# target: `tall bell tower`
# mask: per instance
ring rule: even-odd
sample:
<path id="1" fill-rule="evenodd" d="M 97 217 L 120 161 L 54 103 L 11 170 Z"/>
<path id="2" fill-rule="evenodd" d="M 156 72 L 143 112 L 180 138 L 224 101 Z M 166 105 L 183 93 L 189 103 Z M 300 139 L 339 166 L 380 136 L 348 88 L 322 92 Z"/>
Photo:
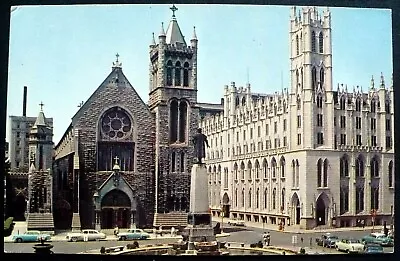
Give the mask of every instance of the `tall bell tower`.
<path id="1" fill-rule="evenodd" d="M 292 7 L 290 19 L 290 58 L 291 70 L 291 113 L 297 121 L 291 126 L 292 135 L 292 144 L 297 144 L 297 148 L 307 148 L 311 149 L 319 147 L 325 147 L 334 148 L 334 108 L 332 74 L 332 53 L 331 30 L 331 14 L 328 8 L 321 13 L 320 15 L 316 7 L 305 7 L 297 11 L 296 7 Z M 304 124 L 309 122 L 313 124 Z"/>
<path id="2" fill-rule="evenodd" d="M 191 140 L 198 126 L 197 89 L 197 49 L 198 42 L 195 30 L 189 45 L 185 40 L 177 21 L 175 13 L 178 9 L 174 5 L 170 8 L 173 15 L 165 32 L 163 22 L 157 44 L 154 35 L 150 47 L 150 61 L 149 76 L 150 80 L 149 107 L 151 111 L 155 115 L 156 135 L 155 147 L 156 171 L 156 205 L 154 225 L 162 225 L 160 215 L 169 216 L 173 219 L 172 213 L 187 213 L 189 206 L 190 173 L 194 151 Z"/>

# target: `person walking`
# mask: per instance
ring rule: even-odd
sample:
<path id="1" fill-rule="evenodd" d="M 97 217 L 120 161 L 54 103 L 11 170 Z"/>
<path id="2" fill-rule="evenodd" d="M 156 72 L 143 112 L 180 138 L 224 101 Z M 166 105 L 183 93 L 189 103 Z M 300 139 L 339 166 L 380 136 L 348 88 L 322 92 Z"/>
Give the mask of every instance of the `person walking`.
<path id="1" fill-rule="evenodd" d="M 118 226 L 115 226 L 114 231 L 114 235 L 117 236 L 119 232 L 119 230 Z"/>

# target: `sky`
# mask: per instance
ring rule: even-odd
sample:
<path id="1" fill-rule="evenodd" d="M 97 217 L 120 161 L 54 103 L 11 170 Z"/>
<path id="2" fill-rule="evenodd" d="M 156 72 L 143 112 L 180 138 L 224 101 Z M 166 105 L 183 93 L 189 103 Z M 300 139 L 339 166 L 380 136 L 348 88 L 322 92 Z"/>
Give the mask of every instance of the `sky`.
<path id="1" fill-rule="evenodd" d="M 45 103 L 43 109 L 46 117 L 52 117 L 54 121 L 54 134 L 53 141 L 57 144 L 71 122 L 72 116 L 77 112 L 79 103 L 86 101 L 110 73 L 117 52 L 122 63 L 123 72 L 144 101 L 148 102 L 149 84 L 149 46 L 154 31 L 157 41 L 163 21 L 165 30 L 173 14 L 168 5 L 76 5 L 74 6 L 20 6 L 11 13 L 7 115 L 22 115 L 23 86 L 28 86 L 28 96 L 27 115 L 36 117 L 40 109 L 39 102 Z M 194 25 L 198 40 L 198 102 L 219 103 L 223 95 L 223 87 L 233 81 L 239 86 L 243 86 L 250 81 L 252 91 L 259 93 L 272 93 L 290 87 L 289 32 L 290 6 L 181 5 L 177 5 L 176 18 L 187 43 L 192 38 Z M 350 90 L 357 84 L 367 90 L 373 74 L 377 83 L 382 72 L 388 86 L 391 82 L 392 68 L 392 27 L 390 10 L 371 9 L 330 8 L 332 19 L 333 86 L 339 83 L 347 84 Z M 326 8 L 318 8 L 321 12 Z"/>

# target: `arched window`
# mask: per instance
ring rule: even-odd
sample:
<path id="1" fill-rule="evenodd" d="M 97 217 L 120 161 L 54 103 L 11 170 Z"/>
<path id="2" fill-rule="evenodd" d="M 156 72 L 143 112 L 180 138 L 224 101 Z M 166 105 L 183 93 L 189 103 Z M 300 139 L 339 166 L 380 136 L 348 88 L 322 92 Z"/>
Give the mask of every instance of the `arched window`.
<path id="1" fill-rule="evenodd" d="M 256 193 L 256 207 L 258 210 L 259 206 L 259 195 L 260 197 L 259 192 L 259 188 L 257 188 Z"/>
<path id="2" fill-rule="evenodd" d="M 228 184 L 229 186 L 228 182 L 229 182 L 228 178 L 228 174 L 229 172 L 227 168 L 225 168 L 224 171 L 224 188 L 228 188 Z"/>
<path id="3" fill-rule="evenodd" d="M 246 104 L 246 98 L 244 97 L 242 97 L 242 106 L 245 106 Z"/>
<path id="4" fill-rule="evenodd" d="M 324 86 L 324 82 L 325 76 L 324 68 L 321 68 L 320 73 L 320 84 L 322 88 Z"/>
<path id="5" fill-rule="evenodd" d="M 181 73 L 182 67 L 181 69 L 181 64 L 178 60 L 175 65 L 175 84 L 173 85 L 177 86 L 181 86 Z"/>
<path id="6" fill-rule="evenodd" d="M 357 214 L 363 211 L 364 209 L 364 188 L 362 187 L 356 187 L 356 212 Z"/>
<path id="7" fill-rule="evenodd" d="M 296 70 L 296 88 L 298 88 L 300 83 L 300 79 L 298 78 L 300 77 L 299 74 L 299 70 Z"/>
<path id="8" fill-rule="evenodd" d="M 375 186 L 371 186 L 371 201 L 370 199 L 371 206 L 370 204 L 371 209 L 376 210 L 380 209 L 379 208 L 379 186 L 373 187 Z"/>
<path id="9" fill-rule="evenodd" d="M 180 170 L 181 172 L 185 172 L 185 153 L 183 152 L 181 152 L 180 157 Z"/>
<path id="10" fill-rule="evenodd" d="M 378 177 L 379 177 L 379 163 L 376 157 L 375 157 L 373 158 L 372 159 L 370 165 L 370 174 L 371 178 Z"/>
<path id="11" fill-rule="evenodd" d="M 345 110 L 346 106 L 346 100 L 344 94 L 342 97 L 341 95 L 340 102 L 340 110 Z"/>
<path id="12" fill-rule="evenodd" d="M 241 173 L 241 179 L 244 180 L 245 178 L 245 166 L 244 162 L 241 162 L 241 171 L 240 169 Z"/>
<path id="13" fill-rule="evenodd" d="M 322 159 L 319 159 L 317 163 L 317 185 L 318 187 L 322 187 Z"/>
<path id="14" fill-rule="evenodd" d="M 178 103 L 176 100 L 172 100 L 170 104 L 170 122 L 169 126 L 170 130 L 169 135 L 170 133 L 170 142 L 174 143 L 175 141 L 176 143 L 178 134 L 177 130 L 178 124 Z"/>
<path id="15" fill-rule="evenodd" d="M 273 157 L 271 161 L 272 174 L 272 178 L 276 178 L 276 172 L 277 164 L 275 158 Z"/>
<path id="16" fill-rule="evenodd" d="M 328 180 L 328 169 L 329 163 L 327 159 L 325 159 L 324 162 L 324 166 L 323 181 L 323 186 L 325 187 L 329 187 L 327 186 Z"/>
<path id="17" fill-rule="evenodd" d="M 248 207 L 251 208 L 252 206 L 252 190 L 250 187 L 248 197 Z"/>
<path id="18" fill-rule="evenodd" d="M 179 105 L 179 140 L 180 142 L 184 142 L 186 141 L 187 133 L 187 112 L 188 114 L 187 108 L 187 104 L 185 101 L 181 101 Z"/>
<path id="19" fill-rule="evenodd" d="M 312 31 L 311 38 L 311 50 L 312 52 L 316 52 L 316 35 L 314 31 Z"/>
<path id="20" fill-rule="evenodd" d="M 371 109 L 370 107 L 371 113 L 375 113 L 376 111 L 376 102 L 374 98 L 371 100 Z"/>
<path id="21" fill-rule="evenodd" d="M 295 162 L 296 161 L 292 160 L 292 187 L 296 187 L 296 169 Z"/>
<path id="22" fill-rule="evenodd" d="M 296 186 L 298 189 L 299 185 L 299 162 L 300 161 L 296 160 Z"/>
<path id="23" fill-rule="evenodd" d="M 318 94 L 317 97 L 317 108 L 322 108 L 323 103 L 323 99 L 321 94 Z"/>
<path id="24" fill-rule="evenodd" d="M 387 99 L 387 101 L 385 101 L 385 111 L 388 115 L 389 114 L 391 110 L 390 107 L 390 103 Z"/>
<path id="25" fill-rule="evenodd" d="M 183 85 L 184 87 L 188 87 L 189 85 L 189 63 L 187 62 L 186 61 L 184 65 L 183 76 Z"/>
<path id="26" fill-rule="evenodd" d="M 317 81 L 317 72 L 315 67 L 313 67 L 312 70 L 312 87 L 311 85 L 312 90 L 315 90 L 316 89 Z"/>
<path id="27" fill-rule="evenodd" d="M 245 190 L 243 187 L 242 192 L 241 203 L 241 207 L 244 207 L 245 205 Z"/>
<path id="28" fill-rule="evenodd" d="M 281 172 L 281 178 L 284 178 L 285 176 L 285 159 L 282 155 L 280 162 Z"/>
<path id="29" fill-rule="evenodd" d="M 272 209 L 275 210 L 276 208 L 276 188 L 273 189 L 272 198 L 272 205 L 273 203 Z"/>
<path id="30" fill-rule="evenodd" d="M 323 53 L 323 48 L 324 50 L 323 45 L 323 34 L 324 33 L 320 32 L 319 37 L 319 53 Z"/>
<path id="31" fill-rule="evenodd" d="M 282 188 L 281 195 L 281 210 L 283 211 L 285 208 L 285 188 Z"/>
<path id="32" fill-rule="evenodd" d="M 340 213 L 341 215 L 349 211 L 349 189 L 346 187 L 340 187 Z"/>
<path id="33" fill-rule="evenodd" d="M 235 202 L 235 206 L 238 207 L 238 190 L 236 187 L 235 192 L 235 196 L 234 194 Z"/>
<path id="34" fill-rule="evenodd" d="M 260 167 L 259 162 L 257 159 L 255 162 L 255 178 L 258 179 L 259 179 L 259 173 Z"/>
<path id="35" fill-rule="evenodd" d="M 264 179 L 268 178 L 268 164 L 266 159 L 264 159 L 263 162 L 263 171 Z"/>
<path id="36" fill-rule="evenodd" d="M 264 192 L 264 209 L 267 209 L 268 197 L 268 192 L 267 187 Z"/>
<path id="37" fill-rule="evenodd" d="M 345 155 L 340 158 L 340 177 L 348 177 L 349 175 L 349 164 L 347 158 L 347 156 Z"/>
<path id="38" fill-rule="evenodd" d="M 296 37 L 296 55 L 299 55 L 299 38 L 297 34 Z"/>
<path id="39" fill-rule="evenodd" d="M 303 67 L 301 67 L 300 70 L 300 80 L 301 88 L 303 88 L 304 79 L 303 76 L 304 76 L 303 73 Z"/>
<path id="40" fill-rule="evenodd" d="M 361 100 L 362 99 L 358 98 L 356 100 L 356 111 L 360 112 L 361 110 Z"/>
<path id="41" fill-rule="evenodd" d="M 393 161 L 390 161 L 388 167 L 388 182 L 389 187 L 393 187 Z"/>
<path id="42" fill-rule="evenodd" d="M 248 175 L 248 179 L 251 180 L 252 178 L 252 165 L 251 161 L 248 161 L 247 169 Z"/>
<path id="43" fill-rule="evenodd" d="M 356 166 L 355 165 L 356 171 L 356 177 L 364 177 L 364 162 L 361 156 L 361 154 L 356 160 L 355 164 Z"/>
<path id="44" fill-rule="evenodd" d="M 171 157 L 171 172 L 175 172 L 176 170 L 176 156 L 175 152 L 172 152 Z"/>
<path id="45" fill-rule="evenodd" d="M 239 106 L 240 101 L 238 96 L 236 96 L 235 101 L 235 105 L 236 107 Z"/>
<path id="46" fill-rule="evenodd" d="M 166 84 L 167 86 L 171 86 L 172 84 L 172 68 L 173 66 L 172 61 L 168 61 L 167 64 L 167 68 L 166 77 L 167 75 Z"/>
<path id="47" fill-rule="evenodd" d="M 299 95 L 297 97 L 297 110 L 300 110 L 301 108 L 301 99 Z"/>
<path id="48" fill-rule="evenodd" d="M 234 165 L 234 177 L 236 181 L 238 178 L 238 166 L 236 162 Z"/>

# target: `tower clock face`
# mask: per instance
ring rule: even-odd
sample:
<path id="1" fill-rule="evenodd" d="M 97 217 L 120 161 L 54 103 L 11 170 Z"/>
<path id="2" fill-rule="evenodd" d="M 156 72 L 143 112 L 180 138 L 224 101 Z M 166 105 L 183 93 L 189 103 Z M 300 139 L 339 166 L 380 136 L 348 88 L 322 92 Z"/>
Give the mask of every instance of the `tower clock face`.
<path id="1" fill-rule="evenodd" d="M 129 136 L 131 132 L 132 128 L 132 123 L 129 117 L 126 112 L 119 108 L 113 108 L 105 113 L 102 119 L 101 124 L 101 130 L 104 138 L 116 139 L 117 140 L 123 139 Z"/>

